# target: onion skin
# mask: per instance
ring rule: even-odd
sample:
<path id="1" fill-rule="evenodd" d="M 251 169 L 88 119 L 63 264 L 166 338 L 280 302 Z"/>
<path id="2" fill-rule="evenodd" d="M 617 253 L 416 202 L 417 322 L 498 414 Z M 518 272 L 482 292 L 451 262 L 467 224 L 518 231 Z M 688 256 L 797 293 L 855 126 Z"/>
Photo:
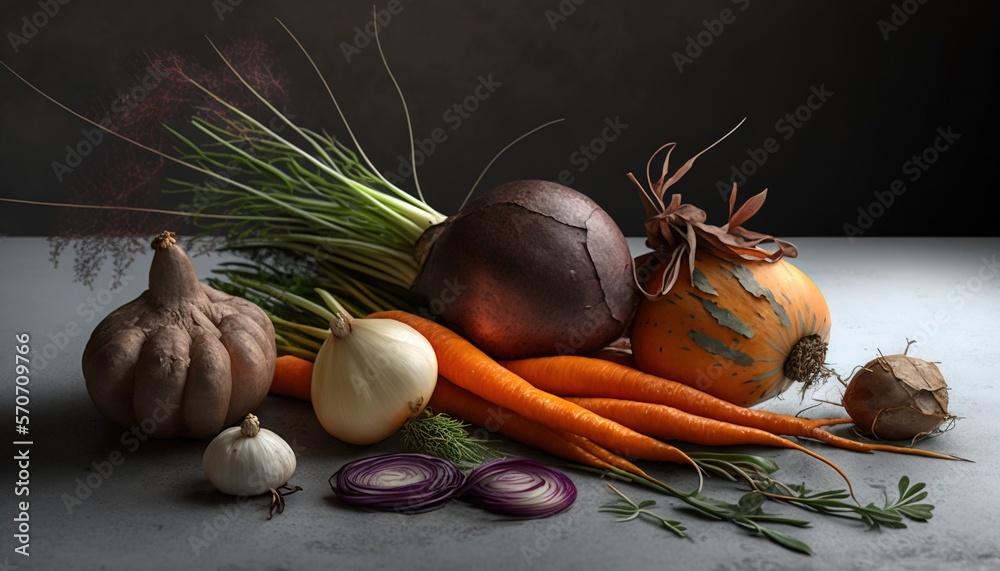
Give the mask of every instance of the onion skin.
<path id="1" fill-rule="evenodd" d="M 933 363 L 904 355 L 880 356 L 869 362 L 852 377 L 844 394 L 843 404 L 848 414 L 854 421 L 859 431 L 871 438 L 887 440 L 910 440 L 935 430 L 948 420 L 954 417 L 948 413 L 948 396 L 947 385 L 937 366 Z"/>
<path id="2" fill-rule="evenodd" d="M 387 438 L 399 430 L 407 420 L 419 414 L 431 398 L 438 376 L 436 355 L 428 340 L 408 325 L 389 319 L 354 319 L 345 312 L 338 315 L 331 323 L 331 332 L 318 351 L 312 372 L 311 399 L 314 413 L 326 431 L 339 440 L 356 445 L 374 444 Z"/>
<path id="3" fill-rule="evenodd" d="M 624 235 L 610 216 L 588 197 L 570 188 L 548 181 L 526 180 L 500 185 L 471 203 L 458 214 L 427 231 L 416 247 L 423 267 L 411 288 L 429 301 L 426 309 L 494 358 L 515 359 L 537 356 L 593 352 L 620 337 L 629 324 L 639 297 L 633 278 L 631 254 Z"/>

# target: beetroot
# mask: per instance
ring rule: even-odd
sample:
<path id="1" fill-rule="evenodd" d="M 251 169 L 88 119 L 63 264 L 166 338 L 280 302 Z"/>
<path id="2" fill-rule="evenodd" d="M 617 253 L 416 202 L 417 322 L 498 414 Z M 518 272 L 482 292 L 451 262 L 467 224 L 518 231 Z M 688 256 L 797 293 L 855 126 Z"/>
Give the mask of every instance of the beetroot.
<path id="1" fill-rule="evenodd" d="M 634 282 L 631 253 L 623 234 L 612 218 L 591 199 L 567 186 L 540 180 L 521 180 L 497 186 L 442 223 L 430 228 L 416 245 L 422 268 L 411 289 L 427 298 L 430 313 L 453 328 L 492 357 L 506 359 L 589 352 L 600 349 L 620 337 L 632 317 L 639 295 Z"/>

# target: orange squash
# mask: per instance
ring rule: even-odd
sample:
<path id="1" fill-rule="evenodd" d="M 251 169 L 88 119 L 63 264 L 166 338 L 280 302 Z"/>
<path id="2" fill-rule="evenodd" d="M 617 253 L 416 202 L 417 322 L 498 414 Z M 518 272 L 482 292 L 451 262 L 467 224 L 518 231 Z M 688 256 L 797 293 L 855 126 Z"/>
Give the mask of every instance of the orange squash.
<path id="1" fill-rule="evenodd" d="M 646 245 L 653 251 L 635 260 L 636 282 L 643 294 L 630 328 L 631 347 L 637 367 L 644 372 L 681 382 L 736 404 L 748 407 L 782 394 L 796 381 L 803 381 L 804 389 L 829 374 L 824 362 L 830 333 L 830 313 L 824 298 L 814 282 L 783 258 L 797 256 L 797 250 L 791 243 L 742 227 L 765 203 L 766 189 L 736 208 L 736 183 L 729 197 L 729 220 L 722 226 L 707 225 L 705 210 L 682 202 L 680 194 L 673 194 L 669 202 L 664 201 L 665 192 L 689 171 L 697 158 L 720 142 L 726 136 L 691 158 L 668 177 L 669 159 L 677 143 L 668 143 L 652 154 L 647 165 L 647 189 L 630 172 L 628 177 L 638 189 L 646 214 Z M 654 159 L 661 152 L 665 154 L 660 177 L 654 181 L 650 168 Z M 759 247 L 766 242 L 777 247 L 771 252 Z"/>
<path id="2" fill-rule="evenodd" d="M 644 298 L 640 302 L 630 330 L 632 352 L 637 366 L 642 371 L 684 383 L 736 404 L 750 406 L 782 394 L 798 380 L 808 385 L 823 375 L 826 350 L 831 328 L 831 319 L 827 303 L 819 289 L 809 277 L 785 260 L 773 262 L 726 260 L 702 249 L 696 257 L 693 276 L 680 276 L 666 295 L 656 299 Z M 643 289 L 649 290 L 661 282 L 664 266 L 652 272 Z"/>

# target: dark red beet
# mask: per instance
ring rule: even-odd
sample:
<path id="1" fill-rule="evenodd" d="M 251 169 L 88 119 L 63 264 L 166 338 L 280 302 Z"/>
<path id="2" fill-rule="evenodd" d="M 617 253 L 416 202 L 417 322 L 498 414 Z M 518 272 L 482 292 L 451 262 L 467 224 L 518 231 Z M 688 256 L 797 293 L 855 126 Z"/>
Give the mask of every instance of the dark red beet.
<path id="1" fill-rule="evenodd" d="M 594 352 L 620 337 L 632 317 L 639 296 L 632 275 L 632 259 L 625 237 L 611 217 L 592 200 L 573 189 L 547 181 L 529 180 L 508 183 L 491 190 L 443 223 L 428 230 L 416 249 L 424 254 L 423 267 L 411 289 L 426 297 L 430 313 L 453 328 L 494 358 L 513 359 L 534 356 Z"/>

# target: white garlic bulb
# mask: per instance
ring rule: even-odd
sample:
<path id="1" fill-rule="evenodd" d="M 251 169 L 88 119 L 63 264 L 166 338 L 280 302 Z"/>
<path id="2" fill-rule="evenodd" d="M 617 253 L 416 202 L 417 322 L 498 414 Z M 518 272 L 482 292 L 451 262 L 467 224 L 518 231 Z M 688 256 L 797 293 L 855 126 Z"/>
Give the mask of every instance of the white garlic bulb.
<path id="1" fill-rule="evenodd" d="M 206 449 L 203 458 L 203 469 L 210 482 L 222 493 L 237 496 L 255 496 L 283 486 L 295 471 L 296 459 L 293 450 L 282 438 L 270 430 L 261 428 L 258 418 L 252 413 L 246 416 L 239 427 L 228 428 L 213 439 Z"/>

